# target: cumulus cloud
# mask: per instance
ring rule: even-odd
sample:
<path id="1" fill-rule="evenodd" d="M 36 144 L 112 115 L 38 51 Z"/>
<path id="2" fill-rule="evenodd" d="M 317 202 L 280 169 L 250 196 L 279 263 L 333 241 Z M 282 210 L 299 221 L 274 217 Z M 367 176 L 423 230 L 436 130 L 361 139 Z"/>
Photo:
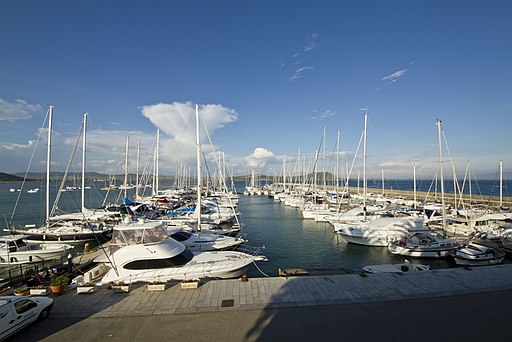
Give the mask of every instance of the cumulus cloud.
<path id="1" fill-rule="evenodd" d="M 178 141 L 186 143 L 191 142 L 195 144 L 196 127 L 195 120 L 195 105 L 190 102 L 178 103 L 180 102 L 169 103 L 161 103 L 153 105 L 147 105 L 141 107 L 142 114 L 147 118 L 158 128 L 163 132 Z M 204 129 L 204 124 L 212 136 L 216 130 L 238 119 L 238 115 L 236 111 L 218 104 L 208 104 L 200 106 L 200 111 L 202 119 L 200 124 L 202 141 L 206 141 L 206 135 Z"/>
<path id="2" fill-rule="evenodd" d="M 189 102 L 181 103 L 174 102 L 170 104 L 162 103 L 140 107 L 142 115 L 149 119 L 161 131 L 159 149 L 161 174 L 169 174 L 174 172 L 177 163 L 185 163 L 195 168 L 195 105 Z M 140 167 L 141 173 L 144 168 L 150 173 L 153 160 L 154 148 L 156 144 L 156 131 L 150 132 L 118 130 L 114 129 L 89 129 L 87 133 L 87 170 L 105 173 L 115 173 L 119 174 L 123 172 L 125 153 L 125 137 L 129 136 L 129 168 L 131 172 L 135 172 L 136 162 L 136 144 L 140 141 Z M 201 119 L 201 134 L 204 152 L 207 157 L 212 155 L 210 146 L 204 127 L 206 126 L 211 137 L 217 130 L 238 119 L 238 114 L 233 110 L 217 104 L 209 104 L 200 107 Z M 0 142 L 0 158 L 14 172 L 26 169 L 32 152 L 35 139 L 27 140 L 27 143 Z M 73 132 L 59 132 L 54 128 L 52 138 L 52 165 L 58 166 L 55 171 L 63 171 L 76 141 L 79 124 Z M 36 132 L 36 136 L 40 136 L 36 158 L 44 160 L 46 155 L 45 150 L 47 129 L 43 128 Z M 72 165 L 78 165 L 78 153 Z M 33 167 L 40 165 L 40 161 L 34 161 Z M 89 120 L 94 120 L 93 115 Z"/>
<path id="3" fill-rule="evenodd" d="M 300 68 L 293 72 L 294 73 L 290 76 L 289 81 L 291 81 L 302 78 L 302 75 L 304 71 L 311 70 L 315 68 L 311 66 L 306 66 L 301 68 Z"/>
<path id="4" fill-rule="evenodd" d="M 269 161 L 273 161 L 275 158 L 274 153 L 262 147 L 258 147 L 248 156 L 244 158 L 246 163 L 249 168 L 261 168 L 266 166 L 266 165 Z"/>
<path id="5" fill-rule="evenodd" d="M 27 103 L 27 101 L 20 99 L 18 99 L 13 103 L 8 102 L 0 98 L 0 121 L 7 121 L 26 120 L 32 117 L 31 113 L 37 112 L 41 111 L 41 106 Z"/>
<path id="6" fill-rule="evenodd" d="M 408 71 L 407 69 L 402 69 L 397 71 L 382 78 L 382 81 L 386 81 L 389 84 L 396 82 L 399 78 L 403 77 Z"/>

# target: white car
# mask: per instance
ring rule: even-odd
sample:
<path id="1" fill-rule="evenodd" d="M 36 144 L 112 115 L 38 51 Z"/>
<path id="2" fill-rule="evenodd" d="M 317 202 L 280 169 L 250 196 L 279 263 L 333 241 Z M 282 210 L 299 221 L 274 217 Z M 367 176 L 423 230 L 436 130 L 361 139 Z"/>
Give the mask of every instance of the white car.
<path id="1" fill-rule="evenodd" d="M 53 299 L 42 296 L 38 297 L 10 296 L 0 296 L 0 341 L 20 330 L 31 323 L 37 320 L 42 320 L 47 318 L 53 305 Z"/>

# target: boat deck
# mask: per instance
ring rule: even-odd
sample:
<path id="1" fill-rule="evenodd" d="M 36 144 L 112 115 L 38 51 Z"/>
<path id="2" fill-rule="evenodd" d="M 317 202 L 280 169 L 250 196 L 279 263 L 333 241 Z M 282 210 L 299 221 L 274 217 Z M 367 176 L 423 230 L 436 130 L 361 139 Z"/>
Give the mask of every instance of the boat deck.
<path id="1" fill-rule="evenodd" d="M 77 294 L 75 289 L 70 288 L 62 295 L 54 297 L 55 303 L 52 313 L 53 318 L 118 317 L 143 316 L 235 310 L 245 310 L 274 308 L 389 301 L 418 298 L 438 297 L 512 289 L 512 264 L 504 265 L 475 268 L 458 268 L 396 274 L 397 273 L 328 275 L 285 278 L 281 277 L 261 278 L 251 278 L 245 282 L 237 279 L 208 281 L 202 284 L 196 289 L 182 289 L 179 283 L 168 283 L 166 290 L 158 292 L 148 292 L 146 284 L 133 284 L 130 293 L 116 293 L 110 289 L 102 288 L 91 294 Z"/>

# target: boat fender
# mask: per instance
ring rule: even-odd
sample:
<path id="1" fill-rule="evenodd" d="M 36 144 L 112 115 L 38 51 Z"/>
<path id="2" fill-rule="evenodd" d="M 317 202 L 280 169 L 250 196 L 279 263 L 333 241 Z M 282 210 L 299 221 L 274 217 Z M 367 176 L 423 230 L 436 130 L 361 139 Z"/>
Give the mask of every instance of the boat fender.
<path id="1" fill-rule="evenodd" d="M 10 260 L 11 263 L 18 262 L 17 258 L 15 257 L 11 257 Z"/>

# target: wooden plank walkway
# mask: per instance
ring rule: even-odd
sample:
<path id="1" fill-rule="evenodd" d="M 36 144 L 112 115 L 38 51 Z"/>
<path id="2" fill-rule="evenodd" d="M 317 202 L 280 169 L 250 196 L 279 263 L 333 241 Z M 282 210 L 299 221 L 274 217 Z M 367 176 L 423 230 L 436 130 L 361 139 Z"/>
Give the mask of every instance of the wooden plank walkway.
<path id="1" fill-rule="evenodd" d="M 55 303 L 51 317 L 60 318 L 112 317 L 143 316 L 235 310 L 291 307 L 398 300 L 416 298 L 434 297 L 512 289 L 512 264 L 475 268 L 457 268 L 398 274 L 369 274 L 364 277 L 358 274 L 296 277 L 286 278 L 253 278 L 245 283 L 237 279 L 208 281 L 195 289 L 182 290 L 179 283 L 167 284 L 167 290 L 158 292 L 148 292 L 145 284 L 133 284 L 134 289 L 127 293 L 114 293 L 111 289 L 101 288 L 94 294 L 76 294 L 75 289 L 69 288 L 65 294 L 54 297 Z"/>

